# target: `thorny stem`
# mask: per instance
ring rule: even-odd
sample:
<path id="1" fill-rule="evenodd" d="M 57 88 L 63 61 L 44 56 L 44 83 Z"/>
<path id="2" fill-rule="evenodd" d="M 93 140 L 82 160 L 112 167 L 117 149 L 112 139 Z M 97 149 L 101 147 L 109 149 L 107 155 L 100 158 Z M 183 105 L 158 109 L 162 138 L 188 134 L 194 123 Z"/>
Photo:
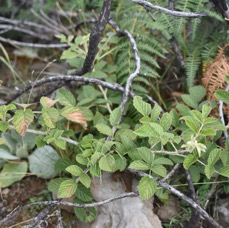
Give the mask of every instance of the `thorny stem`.
<path id="1" fill-rule="evenodd" d="M 139 53 L 136 42 L 132 34 L 125 30 L 121 30 L 113 20 L 109 20 L 110 25 L 115 29 L 117 33 L 123 35 L 127 36 L 132 46 L 133 52 L 134 50 L 135 66 L 135 71 L 129 75 L 125 86 L 125 90 L 123 94 L 121 105 L 121 116 L 118 122 L 118 124 L 120 124 L 122 120 L 124 113 L 126 102 L 127 104 L 128 97 L 130 93 L 130 89 L 134 79 L 135 78 L 139 75 L 140 71 L 140 58 Z"/>
<path id="2" fill-rule="evenodd" d="M 87 55 L 84 61 L 83 67 L 81 68 L 82 69 L 76 70 L 74 74 L 78 75 L 82 75 L 86 73 L 91 71 L 93 69 L 94 65 L 95 58 L 98 51 L 98 47 L 102 33 L 106 26 L 110 17 L 110 12 L 111 8 L 112 0 L 104 0 L 103 6 L 98 20 L 93 27 L 91 32 L 90 34 L 88 51 Z"/>
<path id="3" fill-rule="evenodd" d="M 128 168 L 129 171 L 137 175 L 142 177 L 147 176 L 157 181 L 158 185 L 159 185 L 163 188 L 167 190 L 178 197 L 179 198 L 183 200 L 187 203 L 193 208 L 198 211 L 201 216 L 215 227 L 218 228 L 224 228 L 216 222 L 208 213 L 195 202 L 191 199 L 173 187 L 162 180 L 158 180 L 156 179 L 152 176 L 141 171 L 139 171 Z"/>
<path id="4" fill-rule="evenodd" d="M 183 17 L 194 18 L 207 16 L 207 14 L 203 12 L 204 13 L 197 13 L 187 12 L 183 12 L 172 10 L 167 9 L 153 4 L 147 1 L 143 0 L 132 0 L 133 2 L 148 8 L 157 10 L 157 11 L 167 14 L 179 17 Z"/>
<path id="5" fill-rule="evenodd" d="M 13 219 L 16 215 L 22 211 L 26 210 L 31 207 L 39 205 L 62 205 L 80 208 L 85 208 L 96 207 L 112 202 L 123 198 L 130 197 L 137 197 L 138 195 L 138 193 L 132 192 L 128 193 L 125 193 L 118 196 L 116 196 L 112 198 L 98 202 L 87 204 L 81 204 L 66 202 L 62 202 L 58 200 L 54 201 L 46 201 L 29 204 L 23 206 L 19 206 L 16 208 L 3 219 L 0 221 L 0 225 L 4 225 L 8 223 L 8 221 Z"/>

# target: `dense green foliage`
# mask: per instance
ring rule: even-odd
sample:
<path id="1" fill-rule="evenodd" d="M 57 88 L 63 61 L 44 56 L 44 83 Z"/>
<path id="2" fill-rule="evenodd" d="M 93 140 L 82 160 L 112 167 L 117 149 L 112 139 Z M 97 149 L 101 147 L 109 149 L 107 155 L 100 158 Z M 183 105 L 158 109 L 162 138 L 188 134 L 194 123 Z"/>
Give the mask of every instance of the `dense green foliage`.
<path id="1" fill-rule="evenodd" d="M 198 182 L 212 179 L 216 174 L 223 180 L 229 178 L 229 138 L 221 147 L 217 142 L 227 129 L 219 119 L 210 116 L 211 110 L 216 107 L 216 103 L 205 100 L 205 89 L 200 86 L 194 86 L 196 77 L 202 73 L 203 66 L 215 56 L 218 46 L 226 42 L 227 36 L 223 20 L 208 7 L 208 1 L 176 0 L 176 10 L 196 12 L 205 11 L 212 17 L 192 19 L 176 18 L 157 12 L 153 14 L 154 19 L 140 6 L 135 5 L 127 0 L 118 0 L 113 3 L 112 15 L 122 29 L 126 29 L 135 37 L 141 60 L 141 69 L 139 77 L 135 79 L 132 89 L 137 95 L 127 105 L 122 123 L 119 124 L 122 96 L 121 92 L 108 90 L 98 85 L 83 85 L 72 91 L 65 89 L 59 89 L 51 98 L 41 97 L 38 110 L 32 110 L 29 104 L 12 104 L 0 106 L 0 159 L 0 187 L 4 188 L 23 178 L 28 171 L 40 177 L 48 179 L 53 178 L 48 185 L 49 190 L 57 194 L 58 198 L 64 198 L 75 196 L 75 202 L 79 203 L 92 202 L 92 197 L 89 189 L 92 178 L 101 176 L 103 171 L 112 173 L 131 169 L 143 171 L 157 178 L 164 178 L 176 163 L 181 163 L 185 169 L 189 171 L 194 182 Z M 96 78 L 125 85 L 128 77 L 135 67 L 134 57 L 131 45 L 126 37 L 118 37 L 113 29 L 108 26 L 101 40 L 93 71 L 82 76 Z M 174 54 L 171 47 L 171 38 L 176 38 L 178 45 L 186 63 L 186 84 L 189 89 L 187 94 L 182 96 L 180 102 L 172 109 L 164 112 L 159 105 L 153 105 L 146 101 L 145 96 L 151 88 L 152 80 L 162 80 L 166 71 L 167 59 L 171 60 L 168 67 L 174 67 Z M 86 26 L 78 36 L 61 34 L 57 35 L 61 42 L 67 43 L 71 46 L 63 52 L 60 59 L 66 61 L 71 68 L 69 72 L 81 67 L 87 53 L 90 29 Z M 162 189 L 158 189 L 156 180 L 147 176 L 141 178 L 137 187 L 142 200 L 148 199 L 155 194 L 163 201 L 168 200 L 168 195 Z M 92 16 L 91 9 L 100 9 L 102 1 L 83 1 L 70 1 L 63 9 L 81 9 L 79 20 Z M 83 221 L 92 221 L 96 215 L 95 209 L 83 209 L 75 209 L 76 216 Z M 216 97 L 229 104 L 228 91 L 216 91 Z M 48 1 L 45 5 L 45 10 L 50 11 L 56 1 Z M 11 8 L 14 1 L 6 0 L 5 15 Z M 166 1 L 151 0 L 152 3 L 166 7 Z"/>

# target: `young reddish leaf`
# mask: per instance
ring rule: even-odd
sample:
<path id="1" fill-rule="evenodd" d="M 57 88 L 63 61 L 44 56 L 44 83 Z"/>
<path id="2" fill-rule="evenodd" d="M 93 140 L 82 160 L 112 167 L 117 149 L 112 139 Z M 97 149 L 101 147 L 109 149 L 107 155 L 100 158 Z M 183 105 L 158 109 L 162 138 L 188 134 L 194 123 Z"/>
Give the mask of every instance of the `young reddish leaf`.
<path id="1" fill-rule="evenodd" d="M 31 109 L 27 109 L 23 110 L 18 110 L 16 111 L 14 116 L 13 119 L 14 126 L 16 131 L 22 136 L 24 136 L 29 126 L 32 122 L 34 118 L 34 115 Z"/>
<path id="2" fill-rule="evenodd" d="M 51 107 L 59 100 L 53 100 L 47 97 L 43 97 L 45 96 L 41 97 L 40 102 L 41 103 L 43 107 Z"/>
<path id="3" fill-rule="evenodd" d="M 87 127 L 87 122 L 85 118 L 78 108 L 70 107 L 66 107 L 62 110 L 61 115 L 63 116 L 67 119 L 73 122 L 75 122 L 81 124 L 85 130 Z"/>

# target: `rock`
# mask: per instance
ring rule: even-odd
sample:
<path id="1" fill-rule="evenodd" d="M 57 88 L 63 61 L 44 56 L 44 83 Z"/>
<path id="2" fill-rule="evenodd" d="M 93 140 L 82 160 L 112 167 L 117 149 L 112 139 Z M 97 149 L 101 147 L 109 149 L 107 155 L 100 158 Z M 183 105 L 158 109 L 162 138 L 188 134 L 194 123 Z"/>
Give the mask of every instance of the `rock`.
<path id="1" fill-rule="evenodd" d="M 168 205 L 164 205 L 162 206 L 158 209 L 157 214 L 161 220 L 165 221 L 166 220 L 170 219 L 175 216 L 180 212 L 179 203 L 177 199 L 176 197 L 175 199 L 175 197 L 171 195 L 169 199 L 169 203 Z"/>
<path id="2" fill-rule="evenodd" d="M 153 212 L 153 206 L 152 199 L 147 201 L 142 201 L 137 197 L 133 197 L 129 198 L 124 198 L 98 207 L 98 215 L 96 219 L 90 224 L 85 225 L 81 227 L 98 228 L 137 228 L 141 227 L 148 228 L 162 228 L 161 223 L 159 219 Z M 111 198 L 118 195 L 125 193 L 125 187 L 121 181 L 113 181 L 110 174 L 104 173 L 103 178 L 94 178 L 92 182 L 91 190 L 95 201 L 100 201 Z"/>
<path id="3" fill-rule="evenodd" d="M 215 210 L 216 214 L 217 220 L 221 226 L 225 227 L 229 227 L 229 199 L 228 197 L 225 201 L 224 199 L 220 206 L 216 207 L 216 212 Z"/>

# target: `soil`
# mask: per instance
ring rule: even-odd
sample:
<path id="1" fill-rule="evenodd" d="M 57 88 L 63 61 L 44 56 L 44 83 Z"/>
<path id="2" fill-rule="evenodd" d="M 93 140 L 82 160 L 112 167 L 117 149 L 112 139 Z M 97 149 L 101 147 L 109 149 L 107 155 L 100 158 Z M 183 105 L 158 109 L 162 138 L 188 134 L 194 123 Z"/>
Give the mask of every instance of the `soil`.
<path id="1" fill-rule="evenodd" d="M 50 193 L 46 192 L 47 188 L 46 181 L 43 179 L 38 178 L 34 176 L 29 176 L 7 188 L 1 190 L 0 195 L 1 193 L 0 200 L 0 221 L 6 217 L 10 212 L 18 206 L 26 205 L 35 201 L 41 201 L 48 200 L 48 197 L 50 197 Z M 32 222 L 33 220 L 44 207 L 31 207 L 28 211 L 23 211 L 16 217 L 6 226 L 0 226 L 0 228 L 17 228 L 25 226 Z M 78 222 L 74 214 L 65 211 L 61 211 L 62 223 L 63 227 L 77 227 Z M 45 223 L 38 227 L 45 227 L 54 228 L 58 227 L 58 221 L 56 216 L 50 216 Z"/>

